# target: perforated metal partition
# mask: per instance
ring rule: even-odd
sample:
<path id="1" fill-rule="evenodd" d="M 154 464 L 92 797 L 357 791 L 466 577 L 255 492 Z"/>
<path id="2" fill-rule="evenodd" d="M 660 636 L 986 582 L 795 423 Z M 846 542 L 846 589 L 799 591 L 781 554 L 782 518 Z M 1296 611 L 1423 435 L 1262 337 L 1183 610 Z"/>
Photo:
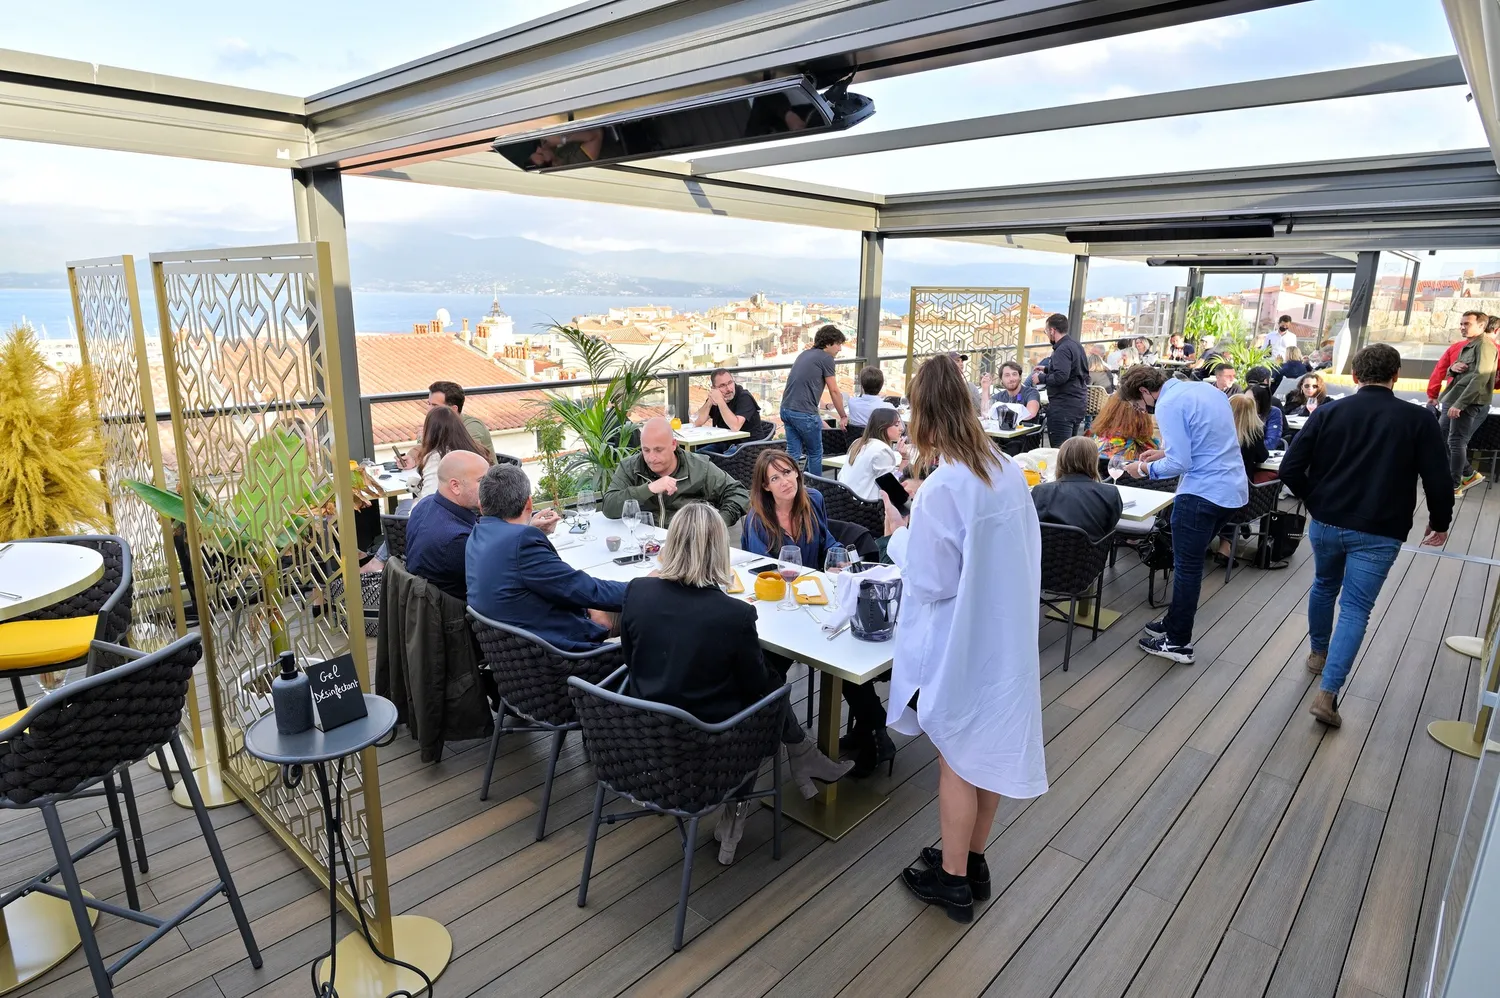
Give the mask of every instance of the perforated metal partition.
<path id="1" fill-rule="evenodd" d="M 104 450 L 103 475 L 114 532 L 129 543 L 132 555 L 133 591 L 131 647 L 152 652 L 186 633 L 183 599 L 178 583 L 180 570 L 171 536 L 172 524 L 160 517 L 125 483 L 132 478 L 168 488 L 147 344 L 142 324 L 134 258 L 128 255 L 67 263 L 67 268 L 81 362 L 89 373 L 93 394 L 91 400 Z M 182 724 L 185 739 L 197 749 L 203 748 L 196 690 L 188 698 L 188 713 Z"/>
<path id="2" fill-rule="evenodd" d="M 359 594 L 349 448 L 343 416 L 345 404 L 332 303 L 329 244 L 322 242 L 151 255 L 162 337 L 162 350 L 197 590 L 216 734 L 225 764 L 224 779 L 317 877 L 326 882 L 326 828 L 314 780 L 287 790 L 269 767 L 244 753 L 239 733 L 270 712 L 269 685 L 278 652 L 291 649 L 302 664 L 351 653 L 363 688 L 371 689 L 361 606 L 354 605 L 355 639 L 351 641 L 349 593 Z M 388 885 L 375 751 L 369 748 L 346 764 L 344 822 L 363 902 L 383 942 L 390 938 Z M 352 915 L 355 901 L 340 884 L 338 897 Z M 342 575 L 342 592 L 330 583 Z"/>
<path id="3" fill-rule="evenodd" d="M 910 294 L 905 375 L 908 382 L 915 369 L 916 357 L 952 350 L 970 356 L 964 367 L 965 377 L 975 385 L 984 371 L 997 372 L 1000 364 L 1009 359 L 1022 360 L 1029 307 L 1029 288 L 978 288 L 912 287 Z"/>

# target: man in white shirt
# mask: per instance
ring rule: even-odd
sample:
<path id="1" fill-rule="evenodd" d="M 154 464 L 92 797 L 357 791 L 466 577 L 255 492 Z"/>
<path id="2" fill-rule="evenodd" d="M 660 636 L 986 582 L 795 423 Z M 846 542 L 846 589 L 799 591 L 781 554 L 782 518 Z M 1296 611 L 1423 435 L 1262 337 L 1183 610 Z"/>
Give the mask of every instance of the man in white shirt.
<path id="1" fill-rule="evenodd" d="M 895 409 L 892 405 L 880 396 L 884 381 L 883 372 L 876 366 L 868 366 L 859 372 L 858 379 L 862 394 L 849 398 L 846 403 L 849 429 L 863 431 L 868 423 L 870 413 L 878 409 Z"/>
<path id="2" fill-rule="evenodd" d="M 1273 359 L 1279 362 L 1285 360 L 1287 347 L 1298 346 L 1298 337 L 1292 326 L 1292 320 L 1290 315 L 1284 314 L 1278 318 L 1278 328 L 1269 338 L 1269 345 L 1273 354 Z"/>

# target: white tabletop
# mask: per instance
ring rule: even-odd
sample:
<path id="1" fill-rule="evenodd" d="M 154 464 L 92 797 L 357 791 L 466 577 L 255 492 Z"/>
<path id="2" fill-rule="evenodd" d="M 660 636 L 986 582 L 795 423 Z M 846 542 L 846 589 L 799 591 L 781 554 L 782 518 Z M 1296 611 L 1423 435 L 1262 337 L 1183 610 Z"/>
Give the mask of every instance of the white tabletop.
<path id="1" fill-rule="evenodd" d="M 1309 417 L 1305 416 L 1289 416 L 1285 416 L 1285 422 L 1288 427 L 1299 430 L 1304 427 Z"/>
<path id="2" fill-rule="evenodd" d="M 9 620 L 45 607 L 86 590 L 103 576 L 103 558 L 99 552 L 76 544 L 16 542 L 0 545 L 0 594 L 0 621 Z"/>
<path id="3" fill-rule="evenodd" d="M 1122 512 L 1122 519 L 1141 521 L 1149 519 L 1174 501 L 1175 497 L 1174 493 L 1117 485 L 1125 507 Z"/>
<path id="4" fill-rule="evenodd" d="M 711 425 L 699 427 L 685 425 L 674 432 L 675 439 L 688 449 L 711 444 L 745 440 L 749 438 L 749 433 L 744 431 L 731 431 Z"/>
<path id="5" fill-rule="evenodd" d="M 997 422 L 992 420 L 981 420 L 983 427 L 987 435 L 997 439 L 1013 439 L 1039 433 L 1042 428 L 1040 424 L 1024 425 L 1020 426 L 1013 430 L 1000 430 Z"/>
<path id="6" fill-rule="evenodd" d="M 847 466 L 848 457 L 847 454 L 824 456 L 822 462 L 825 469 L 829 468 L 842 469 Z"/>
<path id="7" fill-rule="evenodd" d="M 383 470 L 381 474 L 373 478 L 374 485 L 381 490 L 383 496 L 388 497 L 404 496 L 410 493 L 410 484 L 405 472 L 387 472 Z"/>

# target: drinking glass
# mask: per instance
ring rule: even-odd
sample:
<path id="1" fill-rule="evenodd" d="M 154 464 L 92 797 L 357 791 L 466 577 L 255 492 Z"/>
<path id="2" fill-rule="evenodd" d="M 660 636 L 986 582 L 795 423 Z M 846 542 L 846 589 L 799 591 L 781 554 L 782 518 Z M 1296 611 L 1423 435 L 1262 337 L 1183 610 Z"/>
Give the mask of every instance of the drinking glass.
<path id="1" fill-rule="evenodd" d="M 37 674 L 36 678 L 45 693 L 53 692 L 65 685 L 69 680 L 70 670 L 64 669 Z"/>
<path id="2" fill-rule="evenodd" d="M 583 489 L 577 494 L 576 508 L 578 515 L 582 518 L 585 528 L 585 540 L 593 540 L 592 525 L 592 515 L 596 509 L 596 495 L 591 489 Z"/>
<path id="3" fill-rule="evenodd" d="M 1038 458 L 1036 462 L 1037 468 L 1037 472 L 1043 482 L 1050 480 L 1048 474 L 1050 462 L 1044 458 Z"/>
<path id="4" fill-rule="evenodd" d="M 638 515 L 637 527 L 640 533 L 638 539 L 642 546 L 642 552 L 647 554 L 647 547 L 654 544 L 657 538 L 655 526 L 655 518 L 653 513 L 649 511 L 641 511 Z"/>
<path id="5" fill-rule="evenodd" d="M 1108 475 L 1117 485 L 1119 480 L 1124 474 L 1126 461 L 1122 453 L 1116 453 L 1110 457 L 1108 467 Z"/>
<path id="6" fill-rule="evenodd" d="M 778 570 L 786 585 L 784 599 L 777 607 L 781 610 L 794 610 L 798 609 L 794 593 L 794 582 L 802 573 L 802 551 L 797 545 L 785 545 L 780 548 L 778 559 L 780 563 Z"/>
<path id="7" fill-rule="evenodd" d="M 621 515 L 621 519 L 630 534 L 632 545 L 636 545 L 635 529 L 640 513 L 640 506 L 637 500 L 629 499 L 623 503 Z"/>
<path id="8" fill-rule="evenodd" d="M 824 573 L 829 576 L 832 586 L 832 591 L 830 595 L 830 609 L 837 610 L 839 606 L 837 594 L 838 590 L 837 576 L 845 570 L 851 563 L 851 558 L 848 549 L 840 545 L 836 545 L 828 549 L 825 556 Z"/>

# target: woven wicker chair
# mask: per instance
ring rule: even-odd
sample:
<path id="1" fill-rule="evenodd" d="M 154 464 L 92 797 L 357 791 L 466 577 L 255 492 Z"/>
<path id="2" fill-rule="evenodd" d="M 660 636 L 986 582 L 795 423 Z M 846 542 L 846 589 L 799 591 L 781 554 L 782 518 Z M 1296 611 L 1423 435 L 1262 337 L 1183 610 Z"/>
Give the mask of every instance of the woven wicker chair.
<path id="1" fill-rule="evenodd" d="M 1259 541 L 1262 545 L 1267 544 L 1267 515 L 1277 509 L 1282 484 L 1277 478 L 1267 482 L 1251 485 L 1249 503 L 1233 512 L 1220 531 L 1219 536 L 1229 541 L 1229 552 L 1226 568 L 1226 583 L 1231 579 L 1236 560 L 1235 554 L 1237 538 L 1241 527 L 1260 522 Z"/>
<path id="2" fill-rule="evenodd" d="M 706 454 L 709 460 L 740 482 L 749 487 L 754 467 L 759 455 L 767 450 L 786 451 L 786 440 L 768 440 L 748 441 L 743 443 L 732 453 L 724 455 Z"/>
<path id="3" fill-rule="evenodd" d="M 1093 599 L 1092 639 L 1098 637 L 1104 569 L 1114 545 L 1114 531 L 1093 543 L 1081 528 L 1061 524 L 1041 523 L 1041 576 L 1042 604 L 1062 614 L 1062 597 L 1067 599 L 1067 625 L 1063 671 L 1068 671 L 1073 631 L 1076 622 L 1077 604 L 1080 599 Z"/>
<path id="4" fill-rule="evenodd" d="M 708 725 L 676 707 L 626 696 L 609 688 L 622 686 L 627 671 L 622 667 L 598 685 L 577 677 L 568 679 L 569 691 L 580 722 L 585 748 L 598 780 L 577 901 L 584 908 L 600 821 L 611 823 L 659 813 L 675 817 L 683 847 L 683 869 L 673 939 L 673 951 L 681 950 L 699 821 L 728 801 L 736 802 L 771 797 L 774 806 L 772 859 L 780 859 L 782 814 L 780 747 L 784 704 L 790 688 L 783 686 L 723 722 Z M 602 815 L 607 790 L 640 805 L 639 810 Z M 768 756 L 773 760 L 771 789 L 753 790 L 761 765 Z"/>
<path id="5" fill-rule="evenodd" d="M 405 559 L 406 550 L 406 537 L 409 515 L 381 514 L 380 519 L 381 525 L 385 538 L 389 555 Z"/>
<path id="6" fill-rule="evenodd" d="M 1469 441 L 1468 448 L 1472 459 L 1488 463 L 1490 469 L 1486 483 L 1487 488 L 1493 484 L 1497 468 L 1500 464 L 1500 416 L 1489 414 L 1482 421 Z"/>
<path id="7" fill-rule="evenodd" d="M 847 453 L 849 441 L 849 435 L 847 430 L 837 427 L 831 427 L 825 426 L 822 431 L 823 457 L 842 455 Z"/>
<path id="8" fill-rule="evenodd" d="M 16 543 L 67 543 L 89 548 L 100 553 L 104 562 L 104 575 L 86 590 L 67 599 L 15 618 L 19 621 L 61 619 L 98 616 L 94 639 L 115 644 L 123 643 L 131 623 L 133 578 L 131 553 L 127 542 L 115 535 L 78 535 L 70 536 L 35 538 Z M 3 670 L 10 677 L 18 708 L 28 706 L 20 677 L 88 665 L 88 655 L 64 661 L 37 666 Z"/>
<path id="9" fill-rule="evenodd" d="M 528 631 L 485 618 L 471 607 L 467 610 L 481 650 L 482 664 L 493 673 L 502 706 L 496 719 L 479 799 L 486 801 L 501 740 L 506 732 L 551 732 L 553 737 L 536 832 L 536 841 L 543 840 L 556 766 L 567 732 L 580 728 L 566 682 L 575 675 L 591 681 L 601 680 L 624 664 L 623 651 L 618 643 L 608 643 L 587 652 L 564 652 Z M 506 726 L 506 716 L 521 720 L 522 724 Z"/>
<path id="10" fill-rule="evenodd" d="M 816 489 L 822 494 L 826 516 L 831 519 L 837 519 L 858 524 L 865 527 L 875 536 L 885 536 L 885 519 L 884 504 L 878 500 L 865 500 L 858 496 L 846 485 L 834 479 L 807 474 L 805 481 L 807 487 Z"/>
<path id="11" fill-rule="evenodd" d="M 90 651 L 106 661 L 103 671 L 49 693 L 0 732 L 0 809 L 40 808 L 57 863 L 53 868 L 0 896 L 0 907 L 34 891 L 69 902 L 98 996 L 112 998 L 112 976 L 159 938 L 167 934 L 217 894 L 225 895 L 253 967 L 261 968 L 262 958 L 195 780 L 183 781 L 218 878 L 182 909 L 166 918 L 142 912 L 121 820 L 115 776 L 168 744 L 182 772 L 192 771 L 177 730 L 201 650 L 201 637 L 194 632 L 151 654 L 97 641 Z M 75 852 L 67 842 L 57 807 L 101 784 L 107 798 L 112 827 Z M 92 898 L 82 891 L 75 862 L 113 841 L 116 845 L 129 908 Z M 91 922 L 89 908 L 151 927 L 151 935 L 106 966 Z M 59 873 L 63 880 L 62 890 L 48 882 Z"/>

